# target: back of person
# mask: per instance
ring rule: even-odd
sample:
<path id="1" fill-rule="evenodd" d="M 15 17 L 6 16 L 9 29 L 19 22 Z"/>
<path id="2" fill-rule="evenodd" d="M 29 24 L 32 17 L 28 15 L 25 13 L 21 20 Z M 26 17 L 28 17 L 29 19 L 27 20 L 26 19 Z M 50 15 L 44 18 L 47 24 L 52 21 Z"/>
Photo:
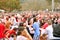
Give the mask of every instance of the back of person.
<path id="1" fill-rule="evenodd" d="M 53 36 L 58 37 L 60 37 L 60 24 L 54 24 L 53 27 Z"/>
<path id="2" fill-rule="evenodd" d="M 46 29 L 48 37 L 48 40 L 52 38 L 53 36 L 53 29 L 52 25 L 49 25 Z"/>
<path id="3" fill-rule="evenodd" d="M 27 38 L 23 36 L 19 35 L 21 36 L 17 36 L 17 40 L 27 40 Z"/>

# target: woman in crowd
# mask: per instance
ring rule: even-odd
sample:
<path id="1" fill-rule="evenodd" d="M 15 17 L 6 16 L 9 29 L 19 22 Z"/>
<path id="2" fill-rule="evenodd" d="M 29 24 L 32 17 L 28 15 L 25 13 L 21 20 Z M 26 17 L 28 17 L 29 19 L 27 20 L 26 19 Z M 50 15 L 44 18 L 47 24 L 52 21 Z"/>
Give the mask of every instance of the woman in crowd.
<path id="1" fill-rule="evenodd" d="M 33 18 L 29 18 L 28 21 L 28 31 L 32 38 L 33 38 L 34 32 L 32 25 L 33 23 Z"/>
<path id="2" fill-rule="evenodd" d="M 41 30 L 41 38 L 43 38 L 45 40 L 51 40 L 53 37 L 53 32 L 52 21 L 51 20 L 47 20 L 46 23 L 48 24 L 44 24 Z M 43 37 L 43 35 L 44 35 L 44 36 Z"/>
<path id="3" fill-rule="evenodd" d="M 29 38 L 27 39 L 32 40 L 32 38 L 28 32 L 26 28 L 26 24 L 24 23 L 20 23 L 19 26 L 20 29 L 21 27 L 25 28 L 23 32 L 22 32 L 24 37 Z"/>
<path id="4" fill-rule="evenodd" d="M 35 17 L 33 21 L 34 21 L 33 26 L 34 31 L 34 35 L 33 40 L 39 40 L 40 38 L 40 26 L 36 17 Z"/>
<path id="5" fill-rule="evenodd" d="M 11 25 L 11 21 L 10 23 L 8 16 L 6 19 L 5 25 L 7 30 L 9 30 Z"/>
<path id="6" fill-rule="evenodd" d="M 53 32 L 52 21 L 50 20 L 48 20 L 48 27 L 46 28 L 47 36 L 47 40 L 51 40 L 53 37 Z"/>
<path id="7" fill-rule="evenodd" d="M 18 31 L 17 39 L 15 40 L 30 40 L 28 38 L 24 36 L 25 34 L 24 35 L 25 31 L 24 33 L 25 28 L 24 27 L 20 27 Z"/>

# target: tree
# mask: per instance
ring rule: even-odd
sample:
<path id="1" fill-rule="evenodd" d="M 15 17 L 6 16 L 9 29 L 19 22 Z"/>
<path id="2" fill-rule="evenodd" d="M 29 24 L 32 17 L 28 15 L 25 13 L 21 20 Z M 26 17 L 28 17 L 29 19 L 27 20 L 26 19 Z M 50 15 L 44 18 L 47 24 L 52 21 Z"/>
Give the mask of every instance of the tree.
<path id="1" fill-rule="evenodd" d="M 60 0 L 54 0 L 54 6 L 55 8 L 59 7 L 60 9 Z M 50 6 L 51 4 L 52 6 L 52 0 L 46 0 Z"/>
<path id="2" fill-rule="evenodd" d="M 0 9 L 3 9 L 7 11 L 11 11 L 10 12 L 16 9 L 16 10 L 20 10 L 21 6 L 20 5 L 20 0 L 0 0 Z"/>
<path id="3" fill-rule="evenodd" d="M 20 0 L 22 6 L 21 10 L 31 10 L 35 11 L 38 10 L 42 10 L 46 9 L 48 4 L 47 4 L 46 0 Z"/>
<path id="4" fill-rule="evenodd" d="M 52 2 L 52 0 L 46 0 L 50 5 Z M 54 0 L 55 3 L 59 2 L 60 4 L 60 0 Z"/>

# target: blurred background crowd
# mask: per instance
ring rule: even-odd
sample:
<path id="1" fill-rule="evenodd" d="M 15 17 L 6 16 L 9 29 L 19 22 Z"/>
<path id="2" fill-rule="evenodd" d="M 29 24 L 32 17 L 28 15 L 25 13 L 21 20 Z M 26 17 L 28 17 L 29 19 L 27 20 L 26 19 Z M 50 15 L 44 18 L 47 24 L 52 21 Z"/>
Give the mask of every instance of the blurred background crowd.
<path id="1" fill-rule="evenodd" d="M 60 0 L 0 0 L 0 40 L 52 40 L 57 39 L 55 40 L 59 39 L 60 40 Z"/>
<path id="2" fill-rule="evenodd" d="M 0 40 L 48 40 L 55 39 L 59 39 L 60 35 L 60 13 L 59 12 L 55 12 L 41 11 L 32 11 L 34 12 L 30 11 L 23 11 L 25 12 L 17 13 L 2 13 L 0 17 Z"/>

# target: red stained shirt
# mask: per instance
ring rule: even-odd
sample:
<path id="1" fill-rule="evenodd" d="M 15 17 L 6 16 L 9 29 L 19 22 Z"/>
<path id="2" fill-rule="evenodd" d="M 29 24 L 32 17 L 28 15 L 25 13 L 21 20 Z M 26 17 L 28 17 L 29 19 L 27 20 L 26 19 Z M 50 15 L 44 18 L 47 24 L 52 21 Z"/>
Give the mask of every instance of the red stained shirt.
<path id="1" fill-rule="evenodd" d="M 5 25 L 1 23 L 0 24 L 0 38 L 4 38 L 5 37 L 4 33 L 5 29 Z"/>
<path id="2" fill-rule="evenodd" d="M 5 35 L 9 37 L 10 37 L 11 33 L 12 34 L 16 35 L 16 32 L 13 30 L 8 30 Z M 8 36 L 8 34 L 9 34 L 9 35 Z"/>
<path id="3" fill-rule="evenodd" d="M 48 23 L 46 23 L 43 25 L 43 29 L 47 29 L 45 28 L 48 27 Z"/>

